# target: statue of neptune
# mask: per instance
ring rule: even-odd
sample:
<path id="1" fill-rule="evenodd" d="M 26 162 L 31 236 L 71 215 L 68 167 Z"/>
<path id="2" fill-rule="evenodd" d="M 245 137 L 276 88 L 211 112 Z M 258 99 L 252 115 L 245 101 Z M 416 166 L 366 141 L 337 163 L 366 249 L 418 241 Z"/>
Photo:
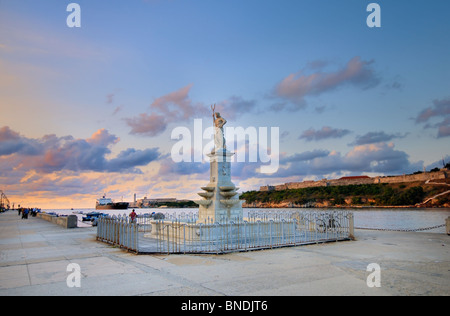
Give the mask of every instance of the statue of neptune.
<path id="1" fill-rule="evenodd" d="M 213 114 L 215 130 L 214 145 L 215 143 L 215 150 L 224 149 L 226 148 L 226 141 L 224 135 L 224 131 L 223 127 L 227 122 L 220 114 L 219 112 L 214 112 L 215 105 L 213 109 Z"/>

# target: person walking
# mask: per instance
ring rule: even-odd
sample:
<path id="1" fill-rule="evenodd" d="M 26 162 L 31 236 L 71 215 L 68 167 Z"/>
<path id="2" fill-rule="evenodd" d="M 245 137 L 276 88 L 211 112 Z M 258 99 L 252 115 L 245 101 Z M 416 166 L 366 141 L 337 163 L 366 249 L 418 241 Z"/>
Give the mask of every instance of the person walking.
<path id="1" fill-rule="evenodd" d="M 134 222 L 136 218 L 137 214 L 136 215 L 134 208 L 131 213 L 129 215 L 131 219 L 131 222 Z"/>

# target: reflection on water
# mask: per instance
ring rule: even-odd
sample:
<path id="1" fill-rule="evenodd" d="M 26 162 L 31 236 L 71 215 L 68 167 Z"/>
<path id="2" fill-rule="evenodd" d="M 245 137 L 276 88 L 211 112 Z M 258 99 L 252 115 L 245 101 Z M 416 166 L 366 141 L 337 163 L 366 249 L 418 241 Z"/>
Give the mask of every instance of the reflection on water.
<path id="1" fill-rule="evenodd" d="M 450 216 L 450 209 L 384 209 L 348 209 L 354 213 L 354 219 L 355 227 L 399 230 L 406 229 L 417 229 L 430 227 L 445 224 L 446 218 Z M 176 209 L 162 208 L 148 208 L 144 209 L 135 209 L 137 214 L 165 213 L 170 214 L 193 213 L 198 212 L 198 209 L 192 208 L 180 208 Z M 291 208 L 275 209 L 266 209 L 246 208 L 244 211 L 244 217 L 246 217 L 249 211 L 279 212 L 294 211 L 320 211 L 325 209 L 304 208 L 306 209 Z M 97 210 L 93 209 L 77 209 L 73 210 L 63 209 L 58 210 L 41 210 L 47 212 L 54 212 L 61 215 L 69 215 L 75 212 L 81 212 L 86 213 Z M 127 215 L 131 212 L 131 208 L 127 210 L 99 210 L 99 212 L 106 213 L 112 215 Z M 423 232 L 441 233 L 445 233 L 445 227 L 441 227 L 429 230 Z M 82 214 L 77 214 L 79 221 L 79 227 L 89 227 L 89 223 L 82 223 Z"/>

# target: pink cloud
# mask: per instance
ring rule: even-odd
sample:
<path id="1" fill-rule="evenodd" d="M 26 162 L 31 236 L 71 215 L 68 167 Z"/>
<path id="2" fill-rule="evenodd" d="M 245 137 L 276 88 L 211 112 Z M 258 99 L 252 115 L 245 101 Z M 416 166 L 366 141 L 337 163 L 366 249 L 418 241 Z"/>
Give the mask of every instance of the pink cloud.
<path id="1" fill-rule="evenodd" d="M 109 134 L 109 133 L 106 129 L 102 128 L 97 131 L 88 139 L 86 141 L 93 144 L 98 145 L 104 145 L 106 146 L 110 144 L 115 144 L 120 141 L 120 138 L 115 136 L 116 135 Z"/>
<path id="2" fill-rule="evenodd" d="M 192 103 L 189 97 L 189 92 L 192 87 L 192 83 L 176 91 L 167 94 L 154 100 L 150 107 L 155 110 L 168 117 L 169 121 L 173 120 L 172 117 L 186 119 L 190 117 L 194 114 L 197 109 Z"/>
<path id="3" fill-rule="evenodd" d="M 163 96 L 157 98 L 150 104 L 151 114 L 142 113 L 134 117 L 125 119 L 126 122 L 131 128 L 130 134 L 138 134 L 148 136 L 155 136 L 160 134 L 165 131 L 167 125 L 174 122 L 185 121 L 190 118 L 201 116 L 207 113 L 207 108 L 202 104 L 193 102 L 189 97 L 189 93 L 193 85 L 191 84 L 177 90 L 169 93 Z"/>
<path id="4" fill-rule="evenodd" d="M 416 123 L 427 123 L 424 128 L 428 128 L 437 127 L 438 129 L 437 138 L 447 137 L 450 136 L 450 98 L 438 100 L 440 99 L 433 100 L 433 105 L 421 111 L 416 118 Z M 434 124 L 430 123 L 437 119 L 443 119 L 442 121 Z"/>
<path id="5" fill-rule="evenodd" d="M 450 98 L 446 99 L 438 100 L 440 99 L 433 100 L 433 106 L 427 108 L 422 111 L 419 114 L 416 118 L 416 123 L 421 123 L 429 121 L 431 118 L 436 117 L 444 117 L 450 115 Z"/>
<path id="6" fill-rule="evenodd" d="M 59 137 L 55 135 L 47 135 L 37 139 L 31 139 L 20 135 L 7 127 L 2 127 L 0 131 L 0 159 L 2 163 L 0 167 L 0 174 L 10 175 L 14 172 L 25 173 L 31 170 L 41 173 L 50 173 L 63 170 L 78 171 L 116 172 L 127 173 L 142 173 L 138 166 L 144 166 L 160 157 L 159 150 L 155 148 L 140 150 L 129 148 L 120 152 L 115 158 L 105 158 L 112 151 L 108 148 L 118 142 L 119 138 L 104 129 L 99 129 L 88 139 L 76 139 L 71 136 Z"/>
<path id="7" fill-rule="evenodd" d="M 127 123 L 131 128 L 130 134 L 137 134 L 149 136 L 154 136 L 158 135 L 166 130 L 167 124 L 166 120 L 164 116 L 153 113 L 150 114 L 142 113 L 135 117 L 125 119 Z"/>
<path id="8" fill-rule="evenodd" d="M 363 61 L 358 55 L 349 61 L 344 67 L 334 72 L 326 72 L 318 71 L 309 75 L 301 71 L 297 73 L 290 74 L 279 83 L 275 88 L 275 95 L 281 98 L 286 99 L 300 106 L 304 106 L 304 98 L 309 95 L 317 95 L 337 88 L 343 85 L 348 84 L 367 88 L 376 85 L 379 81 L 373 69 L 369 68 L 373 61 Z"/>

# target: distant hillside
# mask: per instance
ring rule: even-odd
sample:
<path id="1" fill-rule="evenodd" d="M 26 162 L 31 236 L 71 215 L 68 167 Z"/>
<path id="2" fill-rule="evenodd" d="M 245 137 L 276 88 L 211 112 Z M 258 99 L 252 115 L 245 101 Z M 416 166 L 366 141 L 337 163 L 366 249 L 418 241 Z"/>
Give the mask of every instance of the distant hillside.
<path id="1" fill-rule="evenodd" d="M 240 199 L 246 200 L 244 207 L 344 207 L 376 206 L 381 207 L 393 206 L 398 207 L 412 206 L 429 207 L 450 207 L 450 179 L 442 179 L 426 183 L 422 181 L 416 182 L 367 184 L 313 187 L 292 189 L 265 191 L 253 191 L 245 192 L 241 195 Z M 426 204 L 416 205 L 447 191 L 449 192 L 430 200 Z"/>
<path id="2" fill-rule="evenodd" d="M 292 182 L 276 185 L 268 185 L 260 187 L 260 191 L 277 191 L 289 189 L 296 189 L 316 187 L 343 186 L 351 185 L 374 184 L 378 184 L 387 183 L 391 184 L 398 183 L 423 182 L 430 181 L 434 182 L 443 180 L 450 179 L 450 170 L 446 167 L 442 169 L 435 168 L 427 172 L 423 172 L 419 171 L 408 175 L 384 176 L 370 177 L 366 175 L 358 176 L 348 176 L 337 179 L 324 179 L 317 181 Z"/>

